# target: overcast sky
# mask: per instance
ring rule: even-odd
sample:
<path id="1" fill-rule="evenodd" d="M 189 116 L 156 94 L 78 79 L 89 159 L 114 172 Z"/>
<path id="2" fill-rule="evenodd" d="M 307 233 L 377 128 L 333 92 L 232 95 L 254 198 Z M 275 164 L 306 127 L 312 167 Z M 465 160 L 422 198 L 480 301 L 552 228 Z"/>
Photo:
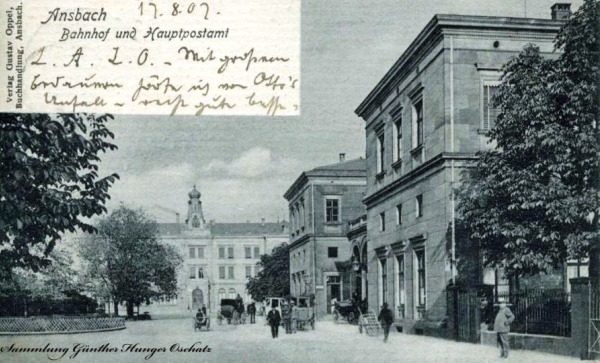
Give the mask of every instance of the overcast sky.
<path id="1" fill-rule="evenodd" d="M 356 108 L 435 13 L 523 17 L 527 9 L 527 17 L 550 18 L 550 8 L 556 1 L 534 0 L 423 0 L 417 1 L 391 0 L 302 0 L 302 28 L 301 117 L 200 117 L 117 116 L 109 126 L 115 133 L 119 150 L 103 156 L 102 171 L 118 172 L 122 179 L 111 189 L 112 199 L 108 207 L 113 208 L 122 202 L 130 206 L 147 208 L 160 222 L 174 222 L 174 214 L 156 206 L 178 211 L 184 217 L 187 206 L 187 194 L 195 183 L 202 194 L 205 218 L 223 222 L 259 221 L 263 217 L 270 221 L 288 217 L 284 193 L 302 171 L 338 161 L 338 153 L 346 153 L 347 160 L 365 156 L 364 123 L 353 113 Z M 582 2 L 574 1 L 573 9 Z"/>

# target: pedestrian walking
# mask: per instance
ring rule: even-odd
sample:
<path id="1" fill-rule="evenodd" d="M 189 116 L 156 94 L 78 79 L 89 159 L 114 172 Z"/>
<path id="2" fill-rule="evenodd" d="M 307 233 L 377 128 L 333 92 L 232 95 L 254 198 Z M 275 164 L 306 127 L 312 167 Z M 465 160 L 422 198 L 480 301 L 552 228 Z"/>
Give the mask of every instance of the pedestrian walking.
<path id="1" fill-rule="evenodd" d="M 297 326 L 299 315 L 299 311 L 297 305 L 296 307 L 294 301 L 292 301 L 291 304 L 292 327 L 292 333 L 294 333 L 294 335 L 297 331 Z"/>
<path id="2" fill-rule="evenodd" d="M 255 323 L 256 309 L 255 303 L 253 301 L 248 307 L 248 313 L 250 316 L 250 323 L 253 324 Z"/>
<path id="3" fill-rule="evenodd" d="M 273 306 L 271 311 L 267 314 L 267 319 L 266 319 L 271 328 L 272 337 L 276 338 L 278 337 L 278 333 L 279 327 L 281 320 L 281 316 L 278 310 Z"/>
<path id="4" fill-rule="evenodd" d="M 510 348 L 509 343 L 509 339 L 510 325 L 514 320 L 515 318 L 512 312 L 508 307 L 507 303 L 503 297 L 498 299 L 499 310 L 495 318 L 494 326 L 494 330 L 497 334 L 497 344 L 499 345 L 501 354 L 500 358 L 508 358 Z"/>
<path id="5" fill-rule="evenodd" d="M 282 317 L 284 324 L 285 328 L 285 332 L 286 334 L 290 334 L 292 333 L 291 326 L 291 318 L 292 320 L 291 313 L 291 306 L 287 302 L 283 301 L 282 306 Z"/>
<path id="6" fill-rule="evenodd" d="M 331 305 L 330 310 L 331 308 L 331 314 L 334 314 L 336 308 L 337 298 L 335 297 L 330 301 Z"/>
<path id="7" fill-rule="evenodd" d="M 388 304 L 384 302 L 382 306 L 382 308 L 378 317 L 378 320 L 381 324 L 382 328 L 384 332 L 384 342 L 387 342 L 389 333 L 390 327 L 393 322 L 393 316 L 391 311 L 388 307 Z"/>

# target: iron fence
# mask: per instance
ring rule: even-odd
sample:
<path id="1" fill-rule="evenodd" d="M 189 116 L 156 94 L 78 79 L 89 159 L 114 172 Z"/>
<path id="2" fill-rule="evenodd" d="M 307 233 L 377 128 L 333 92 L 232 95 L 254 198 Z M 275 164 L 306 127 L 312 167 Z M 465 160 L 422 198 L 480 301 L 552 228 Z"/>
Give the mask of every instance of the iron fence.
<path id="1" fill-rule="evenodd" d="M 0 335 L 5 334 L 34 333 L 66 333 L 95 331 L 125 329 L 125 319 L 121 317 L 82 317 L 62 316 L 60 317 L 33 317 L 29 318 L 17 317 L 0 318 Z"/>
<path id="2" fill-rule="evenodd" d="M 515 316 L 515 320 L 511 325 L 511 331 L 520 333 L 535 334 L 569 337 L 571 333 L 571 303 L 570 294 L 560 289 L 524 289 L 519 291 L 507 292 L 498 294 L 498 298 L 504 298 L 509 304 L 509 306 Z"/>

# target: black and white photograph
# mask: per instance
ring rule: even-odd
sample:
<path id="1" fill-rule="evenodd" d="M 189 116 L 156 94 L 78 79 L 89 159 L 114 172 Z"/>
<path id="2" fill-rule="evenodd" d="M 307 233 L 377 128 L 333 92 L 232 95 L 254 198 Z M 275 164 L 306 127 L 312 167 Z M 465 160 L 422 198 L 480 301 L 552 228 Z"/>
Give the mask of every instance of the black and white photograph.
<path id="1" fill-rule="evenodd" d="M 600 4 L 599 0 L 420 0 L 283 0 L 129 1 L 51 0 L 6 0 L 0 18 L 0 362 L 312 362 L 553 363 L 600 359 Z"/>

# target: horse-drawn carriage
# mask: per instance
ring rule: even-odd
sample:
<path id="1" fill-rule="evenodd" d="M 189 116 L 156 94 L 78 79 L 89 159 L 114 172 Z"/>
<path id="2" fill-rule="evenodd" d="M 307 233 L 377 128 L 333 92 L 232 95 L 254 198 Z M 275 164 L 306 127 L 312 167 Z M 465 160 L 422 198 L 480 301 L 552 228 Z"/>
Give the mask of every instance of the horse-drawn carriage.
<path id="1" fill-rule="evenodd" d="M 296 323 L 298 329 L 304 329 L 309 324 L 314 331 L 315 327 L 315 313 L 314 306 L 312 302 L 310 297 L 302 297 L 292 297 L 291 300 L 294 301 L 297 311 L 297 318 Z"/>
<path id="2" fill-rule="evenodd" d="M 247 316 L 244 310 L 243 303 L 236 299 L 221 299 L 221 307 L 217 315 L 217 322 L 220 326 L 223 322 L 223 320 L 227 320 L 227 323 L 231 325 L 232 321 L 234 325 L 239 324 L 245 324 Z"/>
<path id="3" fill-rule="evenodd" d="M 358 305 L 351 300 L 341 301 L 340 302 L 336 301 L 333 314 L 334 322 L 339 323 L 343 319 L 347 320 L 348 323 L 353 324 L 357 323 L 359 315 L 361 315 L 360 310 Z"/>
<path id="4" fill-rule="evenodd" d="M 208 331 L 210 328 L 210 318 L 206 313 L 206 311 L 199 310 L 194 319 L 193 325 L 194 329 L 194 331 L 201 330 L 204 328 Z"/>

